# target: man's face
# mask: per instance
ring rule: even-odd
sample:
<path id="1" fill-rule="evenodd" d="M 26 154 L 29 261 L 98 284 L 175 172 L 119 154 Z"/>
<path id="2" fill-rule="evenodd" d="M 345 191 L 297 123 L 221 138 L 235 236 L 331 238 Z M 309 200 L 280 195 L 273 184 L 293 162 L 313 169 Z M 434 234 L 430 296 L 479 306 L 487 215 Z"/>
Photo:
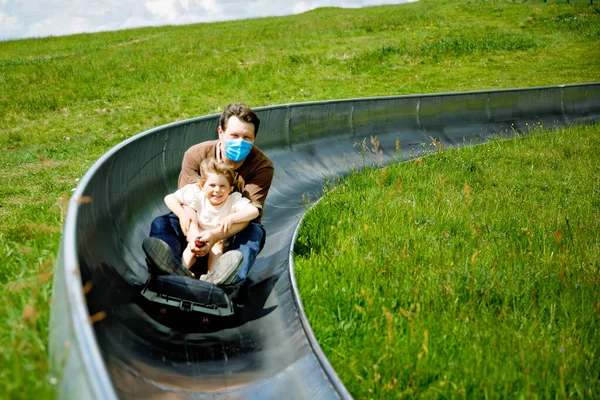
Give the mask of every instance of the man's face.
<path id="1" fill-rule="evenodd" d="M 221 143 L 221 155 L 224 161 L 235 168 L 239 166 L 243 163 L 245 158 L 234 161 L 238 158 L 230 159 L 227 155 L 229 150 L 227 145 L 227 141 L 232 140 L 241 140 L 250 144 L 250 148 L 255 138 L 255 127 L 253 124 L 247 123 L 232 115 L 226 124 L 226 129 L 222 130 L 220 126 L 218 127 L 219 139 Z M 232 147 L 233 155 L 236 151 Z M 236 146 L 234 142 L 231 146 Z"/>
<path id="2" fill-rule="evenodd" d="M 224 146 L 227 140 L 238 139 L 242 139 L 250 142 L 254 142 L 255 138 L 255 128 L 253 124 L 247 123 L 232 115 L 226 124 L 226 129 L 224 130 L 220 127 L 218 127 L 219 138 Z"/>

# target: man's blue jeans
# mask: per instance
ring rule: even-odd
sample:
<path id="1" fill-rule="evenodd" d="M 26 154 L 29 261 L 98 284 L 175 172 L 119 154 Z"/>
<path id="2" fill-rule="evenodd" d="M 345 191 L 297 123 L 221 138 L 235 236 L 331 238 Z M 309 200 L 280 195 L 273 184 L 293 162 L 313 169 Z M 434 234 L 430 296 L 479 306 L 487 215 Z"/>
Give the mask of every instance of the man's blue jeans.
<path id="1" fill-rule="evenodd" d="M 265 231 L 261 224 L 251 221 L 247 227 L 230 239 L 230 244 L 227 250 L 238 250 L 242 253 L 243 257 L 242 263 L 238 272 L 238 281 L 245 279 L 257 256 L 264 246 L 265 242 Z M 159 216 L 154 219 L 151 225 L 150 237 L 159 238 L 166 242 L 171 248 L 178 263 L 181 265 L 181 258 L 183 251 L 187 245 L 187 240 L 181 229 L 178 217 L 173 212 Z"/>

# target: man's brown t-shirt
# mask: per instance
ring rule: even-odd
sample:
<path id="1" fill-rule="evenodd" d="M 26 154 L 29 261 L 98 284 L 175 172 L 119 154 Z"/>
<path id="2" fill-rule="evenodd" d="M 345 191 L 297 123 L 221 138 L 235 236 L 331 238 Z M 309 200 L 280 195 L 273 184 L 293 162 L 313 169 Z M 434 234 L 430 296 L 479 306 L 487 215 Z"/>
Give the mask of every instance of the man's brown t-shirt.
<path id="1" fill-rule="evenodd" d="M 236 190 L 251 201 L 259 210 L 260 214 L 254 221 L 260 222 L 262 215 L 262 209 L 273 179 L 274 169 L 272 162 L 264 153 L 254 145 L 242 165 L 235 170 L 237 182 Z M 181 188 L 188 184 L 197 182 L 200 176 L 200 165 L 203 160 L 210 157 L 217 158 L 218 140 L 200 143 L 193 146 L 187 150 L 184 156 L 178 182 L 178 187 Z"/>

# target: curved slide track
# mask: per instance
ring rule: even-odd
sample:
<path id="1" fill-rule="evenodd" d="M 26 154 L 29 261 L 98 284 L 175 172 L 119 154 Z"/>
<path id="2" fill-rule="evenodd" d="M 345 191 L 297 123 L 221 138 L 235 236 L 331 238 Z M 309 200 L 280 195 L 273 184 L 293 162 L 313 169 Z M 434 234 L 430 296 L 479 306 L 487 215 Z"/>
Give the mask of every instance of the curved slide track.
<path id="1" fill-rule="evenodd" d="M 152 218 L 167 211 L 162 197 L 175 189 L 184 150 L 195 143 L 216 138 L 218 114 L 168 124 L 136 135 L 108 151 L 85 174 L 71 198 L 55 272 L 50 327 L 50 359 L 56 373 L 59 398 L 110 400 L 118 398 L 131 399 L 326 399 L 351 397 L 323 354 L 306 319 L 295 285 L 291 255 L 296 230 L 310 202 L 320 198 L 324 180 L 350 171 L 364 162 L 356 143 L 364 142 L 372 148 L 371 137 L 378 139 L 380 154 L 365 155 L 367 162 L 386 163 L 398 159 L 398 140 L 405 158 L 430 146 L 432 138 L 449 147 L 480 142 L 490 135 L 526 132 L 532 124 L 547 127 L 597 121 L 600 117 L 600 83 L 504 90 L 354 99 L 280 105 L 255 109 L 262 122 L 256 144 L 275 162 L 275 177 L 267 200 L 263 222 L 267 232 L 267 242 L 249 276 L 233 317 L 215 325 L 198 323 L 191 314 L 180 324 L 158 318 L 138 301 L 140 289 L 148 279 L 141 242 L 148 234 Z"/>

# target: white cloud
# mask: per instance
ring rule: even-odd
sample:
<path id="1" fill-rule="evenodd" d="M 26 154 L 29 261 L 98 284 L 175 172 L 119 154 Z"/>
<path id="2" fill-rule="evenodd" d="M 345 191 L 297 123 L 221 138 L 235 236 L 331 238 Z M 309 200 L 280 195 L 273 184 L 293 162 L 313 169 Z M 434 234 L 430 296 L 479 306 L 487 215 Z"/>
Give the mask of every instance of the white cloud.
<path id="1" fill-rule="evenodd" d="M 190 10 L 190 0 L 180 0 L 180 4 L 183 10 L 187 12 L 191 11 Z"/>
<path id="2" fill-rule="evenodd" d="M 290 0 L 286 1 L 272 0 L 88 0 L 0 0 L 0 40 L 19 38 L 64 35 L 85 32 L 95 32 L 105 30 L 117 30 L 145 26 L 155 26 L 169 24 L 184 24 L 270 16 L 276 16 L 302 13 L 320 7 L 328 6 L 345 7 L 361 7 L 370 5 L 412 2 L 417 0 Z"/>
<path id="3" fill-rule="evenodd" d="M 10 16 L 0 12 L 0 24 L 1 30 L 5 30 L 9 32 L 14 31 L 18 31 L 22 26 L 18 18 L 14 16 Z"/>
<path id="4" fill-rule="evenodd" d="M 216 0 L 202 0 L 201 2 L 201 6 L 203 10 L 204 11 L 209 15 L 215 16 L 218 17 L 222 17 L 223 15 L 223 8 L 218 4 Z"/>
<path id="5" fill-rule="evenodd" d="M 151 12 L 154 16 L 165 22 L 172 22 L 177 18 L 178 14 L 174 1 L 160 0 L 153 0 L 155 1 L 146 2 L 144 6 L 147 10 Z"/>
<path id="6" fill-rule="evenodd" d="M 292 14 L 297 14 L 306 12 L 313 9 L 315 7 L 313 7 L 307 3 L 302 1 L 300 2 L 295 4 L 292 11 L 294 13 Z"/>
<path id="7" fill-rule="evenodd" d="M 47 35 L 48 32 L 55 36 L 71 34 L 75 32 L 80 32 L 89 31 L 90 23 L 88 19 L 83 17 L 76 17 L 72 18 L 66 17 L 61 18 L 55 17 L 50 17 L 29 25 L 27 32 L 29 36 L 38 37 Z"/>

